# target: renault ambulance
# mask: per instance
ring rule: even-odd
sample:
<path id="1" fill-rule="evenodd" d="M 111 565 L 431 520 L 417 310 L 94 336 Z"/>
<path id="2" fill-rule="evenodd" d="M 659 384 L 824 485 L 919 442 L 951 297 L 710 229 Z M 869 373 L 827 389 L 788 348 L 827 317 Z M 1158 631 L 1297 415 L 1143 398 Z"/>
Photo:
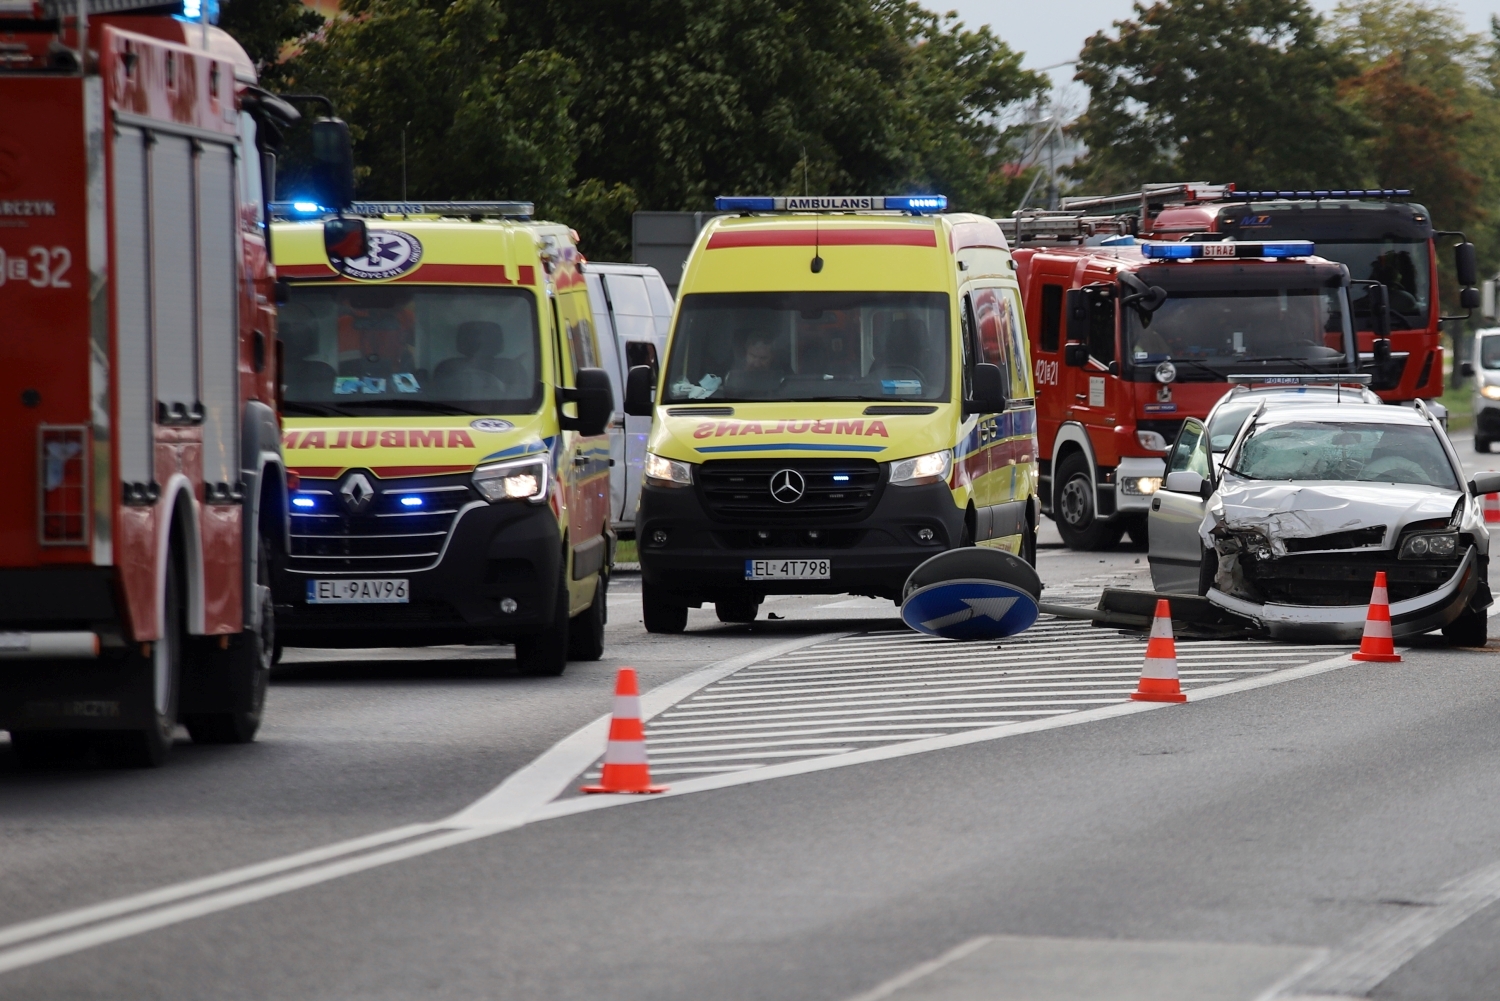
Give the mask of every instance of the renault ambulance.
<path id="1" fill-rule="evenodd" d="M 298 220 L 320 209 L 292 204 L 273 227 L 273 252 L 279 277 L 290 284 L 280 316 L 283 442 L 291 483 L 289 546 L 273 574 L 279 633 L 285 645 L 360 647 L 441 643 L 514 643 L 520 667 L 533 674 L 560 674 L 569 659 L 597 659 L 602 653 L 608 577 L 614 540 L 610 527 L 608 422 L 613 408 L 574 238 L 565 226 L 531 221 L 526 203 L 356 203 L 352 211 L 366 221 L 368 252 L 362 257 L 329 259 L 318 222 Z"/>
<path id="2" fill-rule="evenodd" d="M 654 385 L 649 366 L 632 368 L 627 381 L 626 412 L 654 412 L 637 520 L 645 626 L 652 632 L 680 632 L 690 609 L 711 601 L 723 622 L 751 622 L 768 593 L 853 594 L 900 600 L 905 579 L 917 565 L 943 550 L 974 544 L 999 547 L 1033 562 L 1038 514 L 1035 410 L 1022 303 L 1008 245 L 997 224 L 981 215 L 946 214 L 943 196 L 719 198 L 717 208 L 737 215 L 715 218 L 703 229 L 686 263 L 664 364 Z"/>

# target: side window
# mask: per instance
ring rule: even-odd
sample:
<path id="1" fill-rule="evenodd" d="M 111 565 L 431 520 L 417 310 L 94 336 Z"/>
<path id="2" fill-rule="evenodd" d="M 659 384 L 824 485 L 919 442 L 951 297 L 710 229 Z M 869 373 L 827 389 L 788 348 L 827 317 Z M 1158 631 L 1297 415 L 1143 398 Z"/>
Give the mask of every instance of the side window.
<path id="1" fill-rule="evenodd" d="M 975 322 L 973 306 L 969 295 L 965 294 L 962 299 L 961 322 L 962 376 L 962 400 L 972 399 L 972 376 L 976 358 L 977 338 L 975 332 Z"/>
<path id="2" fill-rule="evenodd" d="M 568 343 L 571 339 L 563 336 L 566 329 L 564 315 L 560 308 L 558 296 L 554 295 L 550 297 L 554 353 L 556 360 L 557 370 L 554 375 L 555 384 L 562 386 L 574 386 L 576 381 L 574 377 L 578 366 L 576 360 L 569 355 Z"/>
<path id="3" fill-rule="evenodd" d="M 974 313 L 974 324 L 977 335 L 976 344 L 976 361 L 995 365 L 1001 369 L 1002 385 L 1009 387 L 1011 380 L 1008 345 L 1010 326 L 1007 308 L 997 288 L 977 288 L 971 293 Z"/>
<path id="4" fill-rule="evenodd" d="M 572 376 L 576 377 L 579 368 L 599 368 L 599 353 L 595 334 L 587 305 L 586 295 L 579 290 L 558 295 L 562 320 L 569 344 Z"/>
<path id="5" fill-rule="evenodd" d="M 1169 460 L 1168 472 L 1192 471 L 1207 479 L 1211 478 L 1212 466 L 1209 456 L 1204 425 L 1196 419 L 1188 419 L 1180 431 Z"/>
<path id="6" fill-rule="evenodd" d="M 1009 378 L 1007 396 L 1009 400 L 1028 400 L 1034 398 L 1029 357 L 1029 348 L 1023 320 L 1024 314 L 1018 289 L 1005 288 L 1001 290 L 1002 314 L 1005 321 L 1002 326 L 1009 364 L 1008 368 Z"/>
<path id="7" fill-rule="evenodd" d="M 1055 352 L 1059 350 L 1063 297 L 1063 286 L 1049 283 L 1042 285 L 1040 327 L 1040 349 L 1045 352 Z"/>
<path id="8" fill-rule="evenodd" d="M 1114 299 L 1101 296 L 1090 296 L 1089 336 L 1089 352 L 1092 357 L 1106 364 L 1113 362 L 1116 358 L 1115 315 Z"/>
<path id="9" fill-rule="evenodd" d="M 264 196 L 261 154 L 257 146 L 258 129 L 254 118 L 247 112 L 240 112 L 241 143 L 237 159 L 237 170 L 240 193 L 239 201 L 242 211 L 242 217 L 252 214 L 257 223 L 262 219 L 262 201 Z"/>

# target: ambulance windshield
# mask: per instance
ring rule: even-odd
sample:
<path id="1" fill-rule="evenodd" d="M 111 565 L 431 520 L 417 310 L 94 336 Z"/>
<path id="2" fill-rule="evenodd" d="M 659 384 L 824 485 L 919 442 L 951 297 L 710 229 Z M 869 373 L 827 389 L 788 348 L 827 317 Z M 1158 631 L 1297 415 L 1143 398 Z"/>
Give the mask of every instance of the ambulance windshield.
<path id="1" fill-rule="evenodd" d="M 1149 374 L 1152 366 L 1173 361 L 1179 381 L 1219 381 L 1227 374 L 1268 370 L 1300 372 L 1336 372 L 1348 370 L 1346 347 L 1350 340 L 1347 300 L 1343 288 L 1246 288 L 1227 290 L 1173 291 L 1146 325 L 1134 309 L 1124 309 L 1128 360 Z"/>
<path id="2" fill-rule="evenodd" d="M 541 404 L 541 387 L 538 375 L 538 328 L 534 296 L 520 290 L 463 286 L 337 285 L 294 286 L 289 303 L 279 310 L 278 335 L 283 344 L 284 412 L 294 416 L 346 415 L 369 416 L 530 413 Z"/>
<path id="3" fill-rule="evenodd" d="M 941 293 L 818 292 L 694 293 L 683 297 L 668 363 L 667 401 L 711 400 L 726 402 L 841 400 L 902 400 L 943 401 L 948 400 L 951 332 L 948 296 Z"/>

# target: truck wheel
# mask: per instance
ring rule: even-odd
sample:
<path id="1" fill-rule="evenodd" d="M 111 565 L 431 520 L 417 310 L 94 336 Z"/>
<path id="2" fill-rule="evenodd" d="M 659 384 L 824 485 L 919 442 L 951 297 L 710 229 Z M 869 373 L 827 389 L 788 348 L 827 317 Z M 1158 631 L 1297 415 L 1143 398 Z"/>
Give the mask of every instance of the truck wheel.
<path id="1" fill-rule="evenodd" d="M 604 653 L 605 627 L 607 620 L 607 600 L 608 574 L 600 571 L 593 600 L 588 610 L 570 622 L 569 628 L 568 659 L 580 661 L 598 661 Z"/>
<path id="2" fill-rule="evenodd" d="M 753 623 L 756 619 L 761 601 L 752 596 L 715 602 L 715 611 L 720 622 L 732 624 L 744 624 Z"/>
<path id="3" fill-rule="evenodd" d="M 144 729 L 100 734 L 100 756 L 108 763 L 131 767 L 158 767 L 163 764 L 173 742 L 185 639 L 184 606 L 176 551 L 168 553 L 162 613 L 163 633 L 151 646 L 150 657 L 136 656 L 132 658 L 146 674 L 149 703 L 145 708 L 150 721 Z"/>
<path id="4" fill-rule="evenodd" d="M 1445 639 L 1449 646 L 1466 647 L 1485 647 L 1488 641 L 1488 617 L 1485 610 L 1466 608 L 1460 616 L 1442 630 Z"/>
<path id="5" fill-rule="evenodd" d="M 522 671 L 531 676 L 554 677 L 564 674 L 568 660 L 570 625 L 569 618 L 569 595 L 566 578 L 567 562 L 564 557 L 558 578 L 553 623 L 538 634 L 517 638 L 515 645 L 516 659 Z"/>
<path id="6" fill-rule="evenodd" d="M 665 634 L 681 634 L 685 629 L 688 617 L 688 607 L 671 600 L 651 584 L 643 582 L 642 593 L 642 607 L 644 624 L 647 632 Z"/>
<path id="7" fill-rule="evenodd" d="M 236 696 L 245 698 L 250 708 L 238 711 L 186 715 L 183 722 L 195 744 L 236 744 L 252 742 L 261 722 L 268 681 L 277 648 L 275 633 L 274 606 L 271 594 L 269 571 L 269 548 L 262 536 L 259 549 L 256 582 L 261 627 L 259 631 L 246 629 L 240 646 L 231 649 L 227 665 L 232 674 L 230 685 Z"/>
<path id="8" fill-rule="evenodd" d="M 1086 551 L 1105 550 L 1113 547 L 1120 539 L 1125 526 L 1117 522 L 1101 522 L 1096 516 L 1095 504 L 1096 492 L 1090 473 L 1089 465 L 1084 455 L 1075 452 L 1061 463 L 1058 474 L 1054 517 L 1064 542 L 1070 549 Z"/>

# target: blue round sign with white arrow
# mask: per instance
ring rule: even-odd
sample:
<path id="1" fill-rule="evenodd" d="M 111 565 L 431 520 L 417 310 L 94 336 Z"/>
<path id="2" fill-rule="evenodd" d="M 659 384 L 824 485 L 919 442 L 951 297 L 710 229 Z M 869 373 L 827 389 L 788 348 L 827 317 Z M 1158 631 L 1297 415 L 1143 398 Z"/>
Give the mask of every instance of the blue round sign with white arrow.
<path id="1" fill-rule="evenodd" d="M 918 589 L 907 595 L 901 610 L 902 619 L 911 628 L 930 635 L 959 640 L 1003 638 L 1024 631 L 1036 621 L 1039 613 L 1037 598 L 1020 587 L 994 580 L 976 579 L 958 579 L 938 582 Z"/>

